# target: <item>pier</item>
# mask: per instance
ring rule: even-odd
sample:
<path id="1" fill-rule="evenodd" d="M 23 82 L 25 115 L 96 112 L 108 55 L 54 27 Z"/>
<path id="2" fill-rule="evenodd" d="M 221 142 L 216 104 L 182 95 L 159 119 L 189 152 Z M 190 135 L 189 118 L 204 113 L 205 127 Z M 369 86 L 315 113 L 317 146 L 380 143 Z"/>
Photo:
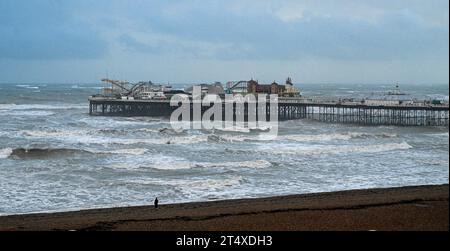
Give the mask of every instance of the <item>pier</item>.
<path id="1" fill-rule="evenodd" d="M 391 105 L 371 105 L 360 102 L 349 102 L 333 101 L 315 100 L 303 98 L 279 98 L 277 110 L 271 112 L 269 103 L 265 104 L 266 107 L 256 107 L 256 109 L 263 109 L 265 113 L 267 121 L 269 120 L 271 113 L 276 113 L 280 121 L 286 120 L 307 119 L 328 123 L 356 124 L 369 126 L 374 125 L 415 126 L 449 126 L 449 105 L 415 104 Z M 178 107 L 172 107 L 169 100 L 125 100 L 100 97 L 91 97 L 89 100 L 90 104 L 89 113 L 94 116 L 142 116 L 169 117 Z M 246 118 L 252 114 L 256 115 L 258 110 L 251 110 L 247 104 L 244 110 L 233 109 L 233 117 L 242 116 Z M 206 106 L 202 106 L 202 113 L 211 108 Z M 191 111 L 194 110 L 191 103 Z"/>

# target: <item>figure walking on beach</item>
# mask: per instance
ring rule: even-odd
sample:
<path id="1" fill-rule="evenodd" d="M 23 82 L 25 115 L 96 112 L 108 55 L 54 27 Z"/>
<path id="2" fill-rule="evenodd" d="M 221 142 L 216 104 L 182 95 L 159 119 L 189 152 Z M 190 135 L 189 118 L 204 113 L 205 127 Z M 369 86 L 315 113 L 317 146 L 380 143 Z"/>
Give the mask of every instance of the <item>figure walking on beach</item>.
<path id="1" fill-rule="evenodd" d="M 154 202 L 154 205 L 157 210 L 158 206 L 159 201 L 157 197 L 156 198 Z"/>

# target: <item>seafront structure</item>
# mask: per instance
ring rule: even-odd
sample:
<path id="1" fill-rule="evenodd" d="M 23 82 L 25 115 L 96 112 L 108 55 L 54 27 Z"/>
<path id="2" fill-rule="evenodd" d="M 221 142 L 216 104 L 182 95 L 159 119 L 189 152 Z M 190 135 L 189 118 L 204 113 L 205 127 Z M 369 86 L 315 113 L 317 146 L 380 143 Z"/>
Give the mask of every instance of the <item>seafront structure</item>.
<path id="1" fill-rule="evenodd" d="M 291 78 L 287 78 L 285 85 L 281 85 L 274 81 L 273 83 L 269 84 L 259 84 L 259 82 L 252 79 L 249 81 L 236 81 L 227 83 L 227 93 L 230 94 L 243 94 L 243 95 L 251 93 L 252 94 L 276 94 L 282 97 L 301 97 L 300 92 L 294 86 Z"/>
<path id="2" fill-rule="evenodd" d="M 314 98 L 302 97 L 292 84 L 291 79 L 287 79 L 287 86 L 280 86 L 275 83 L 268 85 L 260 85 L 255 80 L 228 83 L 227 88 L 224 92 L 230 94 L 279 94 L 277 109 L 271 111 L 269 102 L 252 106 L 245 104 L 244 109 L 240 109 L 234 104 L 233 108 L 234 118 L 244 113 L 245 118 L 262 110 L 267 120 L 275 113 L 280 120 L 309 119 L 324 122 L 369 125 L 425 126 L 449 126 L 449 106 L 447 102 L 443 104 L 429 101 L 408 100 L 404 99 L 403 93 L 389 93 L 385 99 L 379 98 L 336 100 L 332 98 Z M 96 95 L 89 98 L 90 106 L 89 111 L 90 115 L 107 116 L 169 116 L 179 107 L 170 105 L 169 96 L 177 93 L 192 94 L 188 91 L 177 91 L 160 89 L 152 90 L 165 96 L 157 95 L 153 98 L 142 99 L 140 94 L 135 92 L 138 87 L 122 88 L 115 82 L 116 90 L 115 95 Z M 202 94 L 207 94 L 210 89 L 220 96 L 224 94 L 217 82 L 213 85 L 201 85 Z M 201 106 L 202 113 L 208 110 L 209 106 Z M 223 108 L 225 108 L 225 101 L 223 101 Z M 146 85 L 141 83 L 140 88 Z M 191 103 L 191 111 L 194 109 Z M 153 94 L 148 94 L 149 98 Z M 402 99 L 397 98 L 402 95 Z"/>

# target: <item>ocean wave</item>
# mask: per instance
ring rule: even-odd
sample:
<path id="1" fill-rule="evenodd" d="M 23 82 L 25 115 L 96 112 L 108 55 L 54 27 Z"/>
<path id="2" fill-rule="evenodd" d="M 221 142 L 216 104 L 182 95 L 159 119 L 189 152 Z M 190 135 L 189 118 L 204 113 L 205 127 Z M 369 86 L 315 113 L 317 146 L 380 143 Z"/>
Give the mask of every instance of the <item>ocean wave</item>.
<path id="1" fill-rule="evenodd" d="M 70 87 L 73 89 L 90 89 L 101 90 L 105 88 L 103 87 L 87 86 L 84 86 L 74 85 Z"/>
<path id="2" fill-rule="evenodd" d="M 309 135 L 303 134 L 281 135 L 276 138 L 275 141 L 284 141 L 307 142 L 313 142 L 336 141 L 347 141 L 353 139 L 381 138 L 395 138 L 399 136 L 396 134 L 382 133 L 378 134 L 362 133 L 356 133 L 328 134 L 313 134 Z M 208 142 L 217 143 L 247 142 L 260 141 L 259 135 L 219 135 L 213 134 L 208 136 Z"/>
<path id="3" fill-rule="evenodd" d="M 301 142 L 320 141 L 327 141 L 344 140 L 348 140 L 362 138 L 394 138 L 398 136 L 397 134 L 391 134 L 387 133 L 377 134 L 364 133 L 354 132 L 350 132 L 352 133 L 332 134 L 328 134 L 306 135 L 291 135 L 279 136 L 278 139 L 285 140 L 289 140 Z"/>
<path id="4" fill-rule="evenodd" d="M 108 154 L 114 154 L 131 155 L 142 155 L 149 151 L 148 150 L 148 149 L 139 148 L 136 148 L 132 149 L 124 149 L 105 151 L 95 151 L 93 152 L 98 153 L 103 154 L 101 153 Z"/>
<path id="5" fill-rule="evenodd" d="M 267 149 L 264 147 L 260 147 L 259 150 L 272 153 L 272 154 L 289 155 L 321 155 L 326 154 L 333 155 L 355 153 L 375 153 L 391 151 L 400 150 L 406 150 L 414 148 L 406 142 L 400 143 L 388 143 L 384 144 L 362 145 L 354 145 L 332 146 L 319 146 L 315 145 L 311 146 L 278 146 Z"/>
<path id="6" fill-rule="evenodd" d="M 258 169 L 263 169 L 272 166 L 271 162 L 264 160 L 245 161 L 229 162 L 219 162 L 215 163 L 211 162 L 192 162 L 183 159 L 165 156 L 160 156 L 158 161 L 149 167 L 153 169 L 164 170 L 178 170 L 198 168 L 234 168 L 241 169 L 239 168 Z"/>
<path id="7" fill-rule="evenodd" d="M 3 148 L 5 149 L 0 149 L 0 159 L 5 159 L 9 157 L 13 152 L 13 149 L 9 148 Z"/>
<path id="8" fill-rule="evenodd" d="M 65 157 L 73 155 L 84 154 L 90 155 L 101 154 L 127 155 L 143 155 L 149 150 L 141 148 L 128 149 L 108 150 L 79 149 L 71 148 L 16 148 L 14 149 L 10 148 L 0 149 L 0 158 L 6 158 L 11 157 L 23 159 L 30 158 L 34 158 L 38 159 L 41 158 L 48 158 Z"/>
<path id="9" fill-rule="evenodd" d="M 36 116 L 50 116 L 55 114 L 54 112 L 37 110 L 38 111 L 32 111 L 18 110 L 10 111 L 0 110 L 0 116 L 31 116 L 29 117 Z"/>
<path id="10" fill-rule="evenodd" d="M 150 166 L 150 168 L 160 170 L 182 170 L 191 169 L 195 167 L 195 165 L 189 162 L 172 162 L 168 163 L 157 163 Z"/>
<path id="11" fill-rule="evenodd" d="M 104 129 L 68 130 L 26 130 L 18 132 L 17 135 L 27 138 L 52 139 L 63 141 L 69 143 L 79 143 L 89 145 L 93 144 L 108 145 L 132 145 L 139 144 L 162 145 L 183 145 L 203 143 L 219 143 L 252 142 L 258 142 L 262 140 L 257 135 L 245 134 L 234 135 L 224 134 L 203 134 L 189 135 L 185 132 L 181 133 L 172 132 L 168 129 L 148 129 L 144 128 L 138 129 L 119 129 L 108 128 Z M 380 134 L 358 133 L 343 133 L 341 134 L 328 134 L 304 135 L 298 134 L 278 136 L 273 142 L 280 141 L 307 142 L 344 141 L 355 139 L 378 138 L 392 138 L 399 137 L 395 134 L 381 133 Z M 113 137 L 110 135 L 119 136 L 130 136 L 128 137 Z"/>
<path id="12" fill-rule="evenodd" d="M 249 133 L 250 131 L 250 129 L 245 127 L 228 127 L 224 128 L 215 128 L 215 130 L 219 131 L 228 132 L 232 132 Z"/>
<path id="13" fill-rule="evenodd" d="M 186 132 L 186 130 L 180 130 L 180 131 L 165 127 L 165 128 L 158 129 L 157 132 L 161 134 L 168 135 L 178 135 L 185 134 Z M 145 129 L 140 129 L 137 131 L 150 132 L 154 132 L 156 131 L 152 129 L 148 129 L 144 128 Z"/>
<path id="14" fill-rule="evenodd" d="M 39 89 L 39 86 L 33 86 L 25 84 L 21 84 L 17 85 L 14 86 L 27 89 Z"/>
<path id="15" fill-rule="evenodd" d="M 242 185 L 246 180 L 241 176 L 233 176 L 233 177 L 218 179 L 204 179 L 196 180 L 174 179 L 167 180 L 163 179 L 154 179 L 150 178 L 136 179 L 127 181 L 127 183 L 142 185 L 150 185 L 171 186 L 181 190 L 187 193 L 191 193 L 196 190 L 206 191 L 210 192 L 216 190 Z"/>
<path id="16" fill-rule="evenodd" d="M 13 149 L 8 157 L 15 157 L 23 159 L 28 158 L 43 158 L 60 157 L 64 157 L 68 155 L 85 154 L 92 154 L 92 152 L 80 149 L 60 148 L 29 148 L 31 149 L 23 148 L 15 148 L 17 149 Z"/>
<path id="17" fill-rule="evenodd" d="M 200 143 L 207 142 L 207 137 L 203 135 L 196 136 L 177 137 L 157 138 L 143 138 L 135 139 L 137 138 L 117 139 L 106 139 L 101 143 L 120 145 L 130 145 L 139 144 L 162 145 L 187 145 Z M 102 141 L 94 141 L 90 143 L 97 143 Z"/>
<path id="18" fill-rule="evenodd" d="M 52 105 L 38 104 L 0 104 L 0 110 L 12 111 L 23 110 L 58 110 L 79 109 L 86 109 L 90 107 L 88 105 L 76 104 L 56 104 Z"/>
<path id="19" fill-rule="evenodd" d="M 196 167 L 211 168 L 219 167 L 220 168 L 246 168 L 263 169 L 272 166 L 272 163 L 268 161 L 264 160 L 255 160 L 253 161 L 232 162 L 214 163 L 196 163 L 195 165 Z"/>
<path id="20" fill-rule="evenodd" d="M 248 127 L 242 127 L 234 126 L 232 127 L 216 128 L 213 130 L 224 132 L 241 133 L 260 132 L 265 132 L 270 130 L 272 128 L 267 126 Z"/>
<path id="21" fill-rule="evenodd" d="M 79 131 L 73 130 L 75 131 L 63 130 L 53 130 L 43 131 L 35 130 L 33 131 L 29 130 L 25 130 L 18 133 L 22 135 L 23 136 L 27 137 L 46 138 L 56 138 L 71 137 L 87 135 L 85 131 Z"/>
<path id="22" fill-rule="evenodd" d="M 214 135 L 210 135 L 207 137 L 207 141 L 209 142 L 216 143 L 226 143 L 230 142 L 229 140 L 223 137 L 216 135 L 212 134 Z"/>
<path id="23" fill-rule="evenodd" d="M 139 117 L 134 119 L 128 118 L 124 120 L 124 118 L 101 117 L 85 117 L 78 120 L 79 122 L 87 124 L 91 126 L 100 128 L 101 127 L 108 127 L 106 128 L 115 127 L 140 126 L 147 126 L 151 125 L 153 126 L 161 124 L 161 126 L 166 126 L 166 125 L 170 126 L 170 121 L 164 121 L 159 119 L 151 118 L 144 118 Z"/>
<path id="24" fill-rule="evenodd" d="M 318 134 L 316 135 L 291 135 L 279 136 L 278 139 L 282 140 L 286 140 L 302 142 L 317 141 L 323 141 L 344 140 L 349 140 L 353 138 L 353 137 L 357 135 L 343 134 Z"/>
<path id="25" fill-rule="evenodd" d="M 438 138 L 443 137 L 447 137 L 448 139 L 449 135 L 449 132 L 443 132 L 445 133 L 440 133 L 426 134 L 427 136 L 436 137 L 440 137 Z"/>
<path id="26" fill-rule="evenodd" d="M 243 142 L 262 141 L 259 137 L 259 135 L 243 134 L 234 135 L 224 134 L 211 134 L 207 136 L 207 141 L 211 143 L 228 143 L 239 142 Z"/>
<path id="27" fill-rule="evenodd" d="M 244 178 L 241 176 L 232 177 L 223 179 L 207 179 L 188 181 L 190 180 L 173 180 L 165 181 L 166 184 L 177 187 L 188 192 L 192 191 L 194 189 L 209 191 L 238 186 L 245 182 Z"/>
<path id="28" fill-rule="evenodd" d="M 160 145 L 173 144 L 182 144 L 180 145 L 193 144 L 207 142 L 207 135 L 174 136 L 159 136 L 151 138 L 150 137 L 132 138 L 121 138 L 106 136 L 98 136 L 98 130 L 60 130 L 38 131 L 40 130 L 32 131 L 26 130 L 18 133 L 18 135 L 28 138 L 50 139 L 54 139 L 70 143 L 78 143 L 90 145 L 90 144 L 111 145 L 123 145 L 146 144 Z M 126 131 L 118 131 L 116 132 L 126 133 Z M 106 131 L 110 133 L 114 131 Z"/>

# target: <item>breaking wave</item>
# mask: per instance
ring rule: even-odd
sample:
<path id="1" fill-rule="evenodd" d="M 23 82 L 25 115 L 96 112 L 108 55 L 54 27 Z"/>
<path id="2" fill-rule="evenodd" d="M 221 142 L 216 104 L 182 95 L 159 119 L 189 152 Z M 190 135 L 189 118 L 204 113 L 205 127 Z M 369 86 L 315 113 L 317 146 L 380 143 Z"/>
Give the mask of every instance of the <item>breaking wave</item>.
<path id="1" fill-rule="evenodd" d="M 103 154 L 109 154 L 132 155 L 141 155 L 145 154 L 148 150 L 139 148 L 133 149 L 108 150 L 98 151 L 81 149 L 63 148 L 17 148 L 13 149 L 9 148 L 4 149 L 0 150 L 0 159 L 8 158 L 10 157 L 22 159 L 29 159 L 51 158 L 66 157 L 76 155 L 84 154 L 88 155 Z"/>
<path id="2" fill-rule="evenodd" d="M 196 180 L 174 179 L 169 180 L 153 179 L 135 179 L 131 181 L 127 181 L 127 183 L 142 185 L 153 185 L 170 186 L 175 187 L 187 193 L 191 193 L 196 190 L 206 191 L 211 192 L 211 191 L 240 185 L 246 181 L 242 176 L 236 176 L 223 179 L 206 179 Z"/>
<path id="3" fill-rule="evenodd" d="M 103 154 L 101 153 L 110 154 L 116 154 L 133 155 L 142 155 L 144 154 L 149 150 L 141 148 L 136 148 L 134 149 L 122 149 L 118 150 L 104 151 L 98 151 L 94 152 L 96 153 Z"/>
<path id="4" fill-rule="evenodd" d="M 7 116 L 50 116 L 56 114 L 54 113 L 49 111 L 37 110 L 32 111 L 18 110 L 9 111 L 7 110 L 0 110 L 0 115 Z"/>
<path id="5" fill-rule="evenodd" d="M 71 88 L 74 89 L 91 89 L 98 90 L 102 90 L 104 87 L 87 86 L 72 85 Z"/>
<path id="6" fill-rule="evenodd" d="M 17 87 L 28 89 L 39 89 L 39 87 L 37 86 L 23 85 L 14 85 Z"/>
<path id="7" fill-rule="evenodd" d="M 226 132 L 234 132 L 249 133 L 250 131 L 250 129 L 249 128 L 241 127 L 230 127 L 226 128 L 216 128 L 215 130 Z"/>
<path id="8" fill-rule="evenodd" d="M 327 154 L 334 155 L 338 154 L 359 153 L 375 153 L 391 151 L 400 150 L 406 150 L 414 148 L 406 142 L 401 143 L 389 143 L 385 144 L 363 145 L 356 145 L 348 146 L 350 145 L 338 146 L 319 146 L 315 145 L 311 146 L 281 146 L 273 147 L 269 149 L 259 149 L 264 151 L 276 154 L 284 154 L 291 155 L 289 154 L 302 155 L 318 155 Z"/>
<path id="9" fill-rule="evenodd" d="M 88 105 L 66 104 L 45 105 L 39 104 L 18 104 L 20 105 L 14 104 L 0 104 L 0 110 L 14 111 L 21 110 L 58 110 L 79 109 L 86 109 L 90 107 Z"/>
<path id="10" fill-rule="evenodd" d="M 77 130 L 73 131 L 69 130 L 56 130 L 38 131 L 40 130 L 32 131 L 26 130 L 19 132 L 19 136 L 30 138 L 48 138 L 60 140 L 70 143 L 94 144 L 109 145 L 123 145 L 146 144 L 160 145 L 171 144 L 183 144 L 181 145 L 199 143 L 208 141 L 208 135 L 202 135 L 178 136 L 162 133 L 163 136 L 158 137 L 124 138 L 97 135 L 100 133 L 107 134 L 126 135 L 128 130 L 114 129 L 102 129 L 100 130 Z M 159 130 L 145 129 L 146 132 L 153 133 L 159 133 Z"/>
<path id="11" fill-rule="evenodd" d="M 4 159 L 9 157 L 12 153 L 14 151 L 10 148 L 6 148 L 4 149 L 0 149 L 0 159 Z"/>
<path id="12" fill-rule="evenodd" d="M 177 187 L 190 193 L 193 189 L 198 190 L 203 190 L 208 191 L 226 188 L 240 185 L 245 181 L 243 177 L 239 176 L 234 176 L 236 177 L 232 177 L 225 179 L 206 179 L 189 181 L 183 180 L 173 180 L 165 181 L 166 184 Z"/>
<path id="13" fill-rule="evenodd" d="M 435 137 L 447 137 L 448 139 L 449 135 L 449 132 L 445 132 L 443 133 L 428 134 L 427 134 L 428 136 Z"/>
<path id="14" fill-rule="evenodd" d="M 270 167 L 272 164 L 271 162 L 264 160 L 257 160 L 253 161 L 249 161 L 235 162 L 213 163 L 197 163 L 196 166 L 200 167 L 211 168 L 215 167 L 236 168 L 250 168 L 261 169 Z"/>
<path id="15" fill-rule="evenodd" d="M 379 138 L 395 138 L 399 136 L 396 134 L 390 134 L 386 133 L 380 134 L 358 133 L 345 133 L 341 134 L 329 134 L 307 135 L 296 134 L 292 135 L 282 135 L 277 137 L 276 140 L 280 140 L 302 142 L 314 142 L 331 141 L 335 141 L 340 140 L 345 141 L 353 139 Z M 213 134 L 208 136 L 208 142 L 218 143 L 241 142 L 260 141 L 259 137 L 252 135 L 217 135 Z"/>
<path id="16" fill-rule="evenodd" d="M 319 141 L 324 141 L 345 140 L 357 139 L 370 138 L 394 138 L 398 136 L 395 134 L 390 134 L 386 133 L 380 134 L 376 134 L 362 133 L 354 132 L 354 133 L 332 134 L 305 135 L 293 135 L 279 136 L 279 139 L 284 140 L 289 140 L 302 142 Z"/>
<path id="17" fill-rule="evenodd" d="M 165 170 L 179 170 L 197 168 L 234 168 L 241 169 L 239 168 L 260 169 L 267 168 L 273 165 L 271 162 L 264 160 L 247 161 L 235 162 L 220 162 L 216 163 L 208 162 L 190 162 L 186 160 L 176 159 L 172 159 L 172 161 L 170 157 L 162 157 L 162 159 L 150 167 L 154 169 Z"/>
<path id="18" fill-rule="evenodd" d="M 59 148 L 32 148 L 28 149 L 24 148 L 15 148 L 17 149 L 13 149 L 8 157 L 16 157 L 24 159 L 25 158 L 45 158 L 60 157 L 64 157 L 69 155 L 84 154 L 92 154 L 91 152 L 84 150 L 79 149 Z"/>
<path id="19" fill-rule="evenodd" d="M 125 139 L 108 139 L 103 142 L 109 144 L 124 145 L 144 144 L 163 145 L 168 145 L 175 144 L 186 145 L 199 143 L 206 142 L 207 140 L 207 136 L 200 135 L 198 136 L 174 137 L 160 138 L 150 138 L 146 139 L 146 138 L 135 139 L 131 138 Z M 96 142 L 91 142 L 94 143 Z"/>

